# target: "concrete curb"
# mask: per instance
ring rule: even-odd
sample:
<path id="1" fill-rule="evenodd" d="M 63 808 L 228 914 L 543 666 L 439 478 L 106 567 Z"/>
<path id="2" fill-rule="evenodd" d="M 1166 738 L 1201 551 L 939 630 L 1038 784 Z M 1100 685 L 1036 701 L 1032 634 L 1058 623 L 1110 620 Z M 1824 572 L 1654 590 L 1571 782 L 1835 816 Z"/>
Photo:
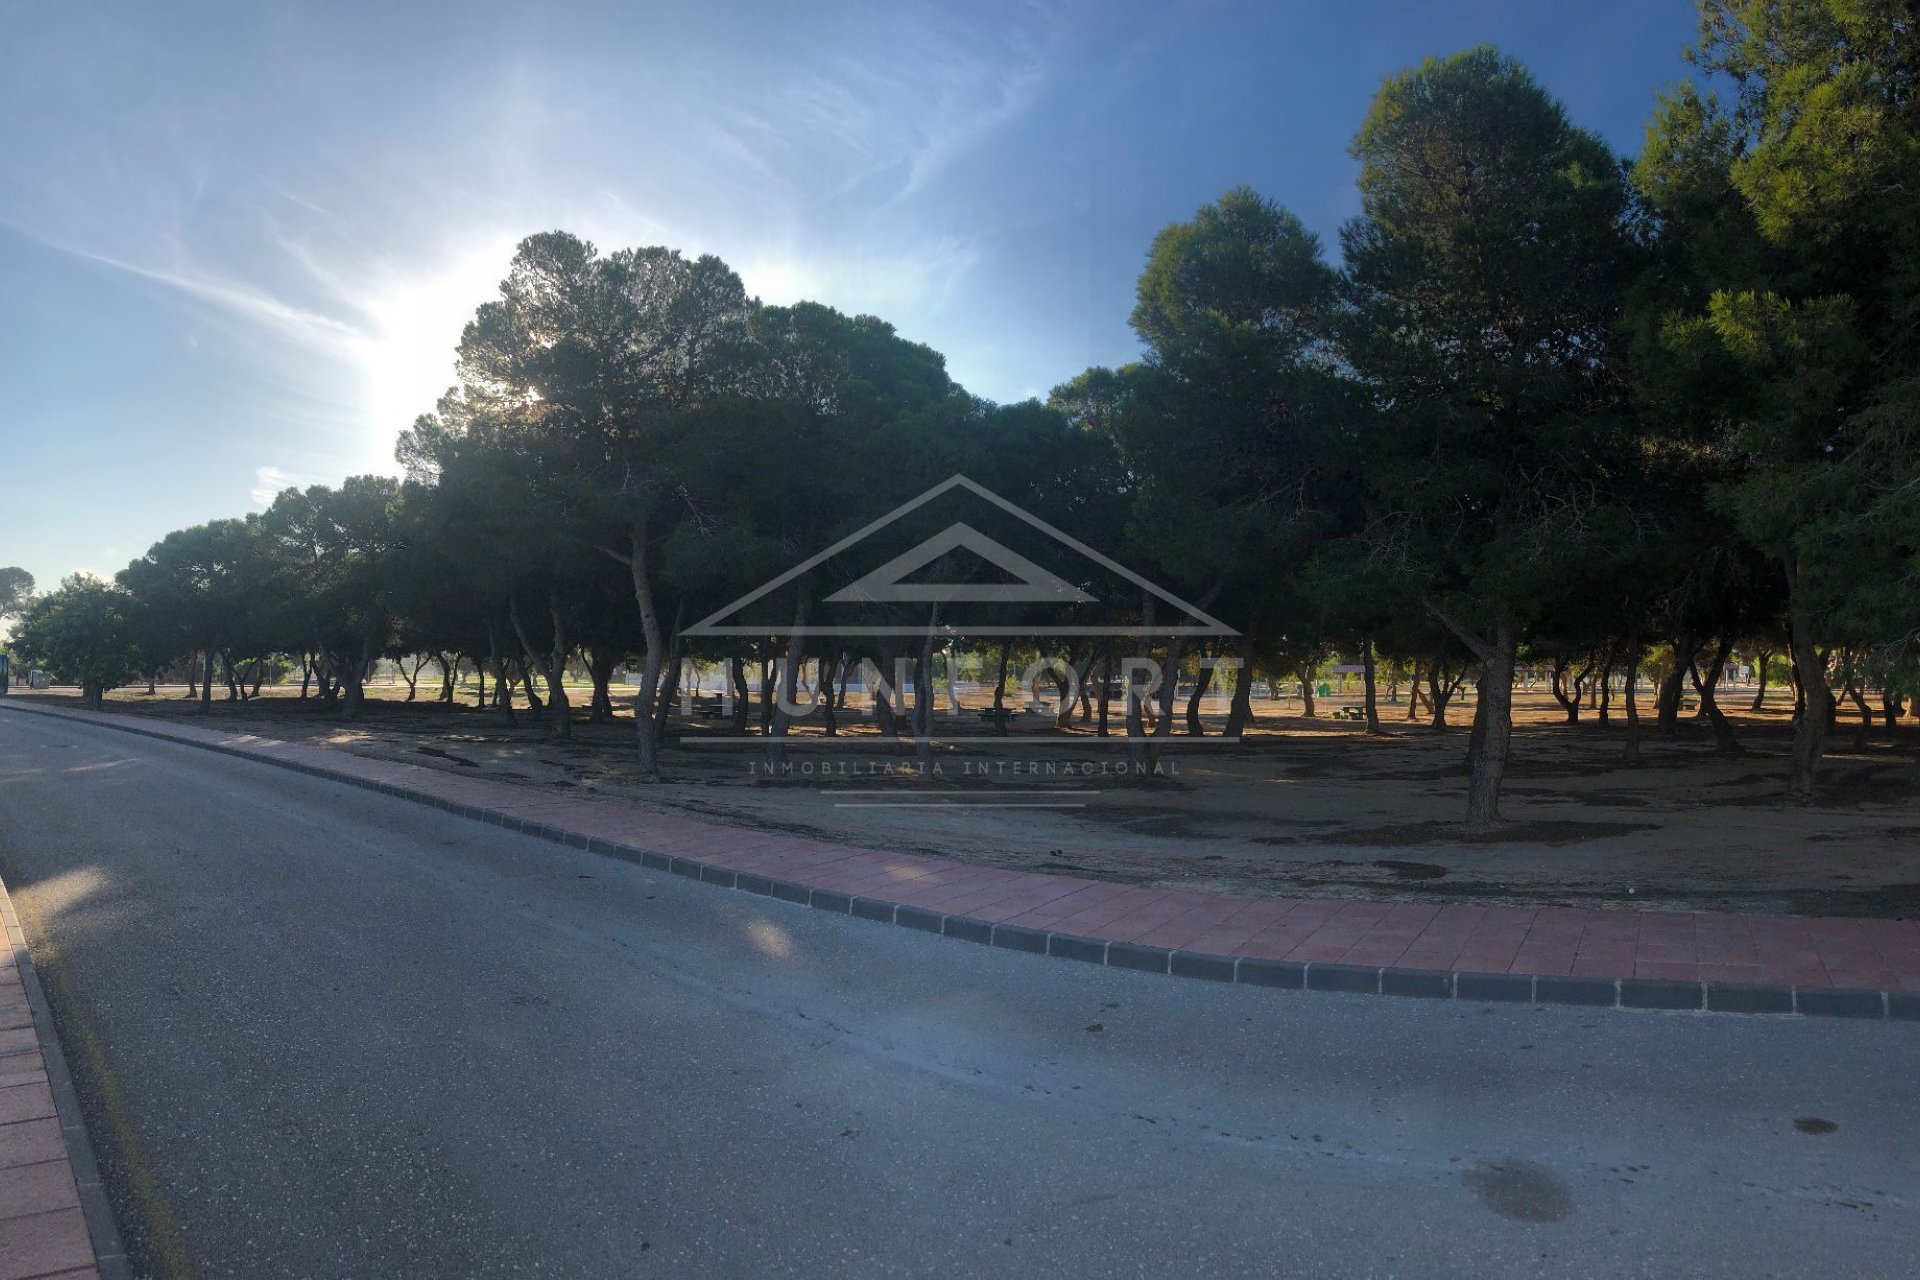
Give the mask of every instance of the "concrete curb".
<path id="1" fill-rule="evenodd" d="M 1736 983 L 1471 972 L 1260 959 L 1156 947 L 1006 925 L 759 875 L 626 844 L 314 765 L 226 744 L 202 742 L 140 725 L 77 716 L 52 708 L 0 703 L 0 707 L 103 727 L 266 764 L 411 801 L 566 846 L 695 880 L 830 912 L 1028 953 L 1193 979 L 1288 989 L 1404 997 L 1624 1009 L 1819 1016 L 1874 1020 L 1920 1021 L 1920 992 Z"/>
<path id="2" fill-rule="evenodd" d="M 102 1280 L 131 1280 L 132 1274 L 119 1230 L 84 1121 L 84 1117 L 47 1000 L 29 956 L 25 937 L 5 884 L 0 881 L 0 919 L 25 991 L 76 1192 L 93 1252 L 95 1266 Z"/>

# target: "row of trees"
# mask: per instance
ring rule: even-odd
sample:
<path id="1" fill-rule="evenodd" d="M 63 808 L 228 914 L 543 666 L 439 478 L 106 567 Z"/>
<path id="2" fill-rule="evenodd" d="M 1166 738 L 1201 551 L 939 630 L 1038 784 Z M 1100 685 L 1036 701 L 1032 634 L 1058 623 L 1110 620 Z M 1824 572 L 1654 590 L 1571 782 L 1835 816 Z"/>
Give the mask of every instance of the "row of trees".
<path id="1" fill-rule="evenodd" d="M 605 253 L 564 232 L 532 236 L 459 342 L 456 387 L 400 438 L 405 481 L 368 477 L 280 495 L 265 513 L 173 533 L 108 585 L 71 582 L 28 613 L 17 643 L 67 667 L 51 632 L 63 610 L 120 611 L 121 662 L 86 668 L 95 687 L 198 654 L 200 694 L 286 654 L 322 698 L 355 715 L 368 665 L 381 654 L 465 655 L 502 689 L 517 667 L 542 683 L 555 734 L 569 732 L 568 662 L 593 673 L 593 716 L 612 714 L 607 678 L 637 657 L 636 742 L 643 770 L 654 774 L 683 656 L 760 665 L 790 690 L 808 661 L 818 684 L 866 652 L 841 642 L 718 641 L 685 636 L 685 625 L 955 471 L 1141 569 L 1240 630 L 1231 655 L 1268 672 L 1298 672 L 1330 647 L 1410 661 L 1436 695 L 1475 679 L 1469 821 L 1497 822 L 1517 664 L 1544 663 L 1563 692 L 1621 674 L 1630 759 L 1638 744 L 1637 677 L 1649 652 L 1667 652 L 1656 713 L 1670 729 L 1690 683 L 1727 751 L 1741 744 L 1712 695 L 1730 653 L 1788 653 L 1799 700 L 1787 793 L 1809 798 L 1837 697 L 1879 693 L 1890 724 L 1914 686 L 1920 618 L 1920 249 L 1910 181 L 1920 157 L 1915 31 L 1898 3 L 1704 0 L 1695 61 L 1718 94 L 1686 84 L 1658 101 L 1639 160 L 1617 158 L 1512 60 L 1480 47 L 1387 79 L 1355 139 L 1362 212 L 1342 230 L 1338 265 L 1295 215 L 1242 188 L 1155 238 L 1132 317 L 1144 358 L 1121 369 L 1089 369 L 1040 402 L 995 406 L 956 386 L 938 355 L 875 320 L 811 304 L 761 306 L 721 261 L 654 247 Z M 1189 648 L 1164 638 L 1156 733 L 1172 724 L 1174 682 Z M 1081 671 L 1101 655 L 1063 640 L 1051 647 Z M 796 623 L 831 583 L 801 581 Z M 1238 680 L 1234 728 L 1251 713 Z"/>

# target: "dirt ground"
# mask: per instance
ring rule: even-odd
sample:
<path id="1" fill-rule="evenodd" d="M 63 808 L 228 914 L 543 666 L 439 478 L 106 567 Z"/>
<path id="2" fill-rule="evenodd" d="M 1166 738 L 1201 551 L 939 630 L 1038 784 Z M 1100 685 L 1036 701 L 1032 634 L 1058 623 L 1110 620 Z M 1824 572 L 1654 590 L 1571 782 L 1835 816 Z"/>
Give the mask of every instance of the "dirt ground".
<path id="1" fill-rule="evenodd" d="M 1920 915 L 1920 727 L 1903 720 L 1897 748 L 1882 726 L 1859 751 L 1849 715 L 1831 737 L 1820 802 L 1803 808 L 1781 801 L 1790 705 L 1781 689 L 1758 715 L 1746 712 L 1752 690 L 1727 690 L 1745 754 L 1717 755 L 1707 727 L 1686 716 L 1677 739 L 1646 733 L 1640 767 L 1621 767 L 1622 723 L 1569 725 L 1544 689 L 1520 694 L 1504 808 L 1511 825 L 1496 838 L 1468 838 L 1455 824 L 1465 808 L 1464 752 L 1472 705 L 1455 705 L 1449 733 L 1405 720 L 1405 704 L 1383 703 L 1384 735 L 1326 716 L 1353 698 L 1319 699 L 1320 719 L 1302 718 L 1298 701 L 1255 698 L 1256 726 L 1239 744 L 1218 738 L 1225 702 L 1209 702 L 1208 738 L 1172 737 L 1154 777 L 1129 774 L 1125 745 L 1083 729 L 1056 731 L 1048 714 L 1022 714 L 1002 738 L 980 720 L 976 693 L 960 716 L 938 721 L 934 773 L 914 769 L 912 746 L 885 739 L 864 719 L 833 740 L 804 732 L 787 752 L 791 768 L 769 778 L 761 745 L 735 740 L 724 721 L 695 721 L 665 755 L 666 781 L 644 783 L 635 770 L 631 718 L 576 726 L 572 741 L 549 741 L 546 720 L 522 710 L 512 726 L 498 712 L 402 701 L 405 686 L 375 687 L 361 721 L 351 725 L 281 689 L 246 704 L 215 701 L 208 723 L 537 788 L 568 789 L 735 824 L 1013 868 L 1258 894 L 1909 917 Z M 199 707 L 178 688 L 113 694 L 112 711 L 199 723 Z M 25 697 L 71 702 L 60 692 Z"/>

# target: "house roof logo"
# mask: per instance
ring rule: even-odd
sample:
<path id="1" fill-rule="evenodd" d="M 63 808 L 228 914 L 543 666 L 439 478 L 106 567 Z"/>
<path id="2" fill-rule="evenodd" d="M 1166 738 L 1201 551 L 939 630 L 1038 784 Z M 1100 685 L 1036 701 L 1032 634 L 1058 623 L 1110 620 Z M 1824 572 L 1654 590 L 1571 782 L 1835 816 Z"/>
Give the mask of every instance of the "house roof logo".
<path id="1" fill-rule="evenodd" d="M 972 636 L 1139 636 L 1232 636 L 1238 633 L 1204 611 L 965 476 L 955 474 L 686 629 L 688 636 L 892 636 L 924 634 L 929 624 L 926 615 L 785 624 L 740 621 L 743 612 L 833 561 L 872 558 L 872 549 L 946 495 L 986 504 L 981 510 L 1012 529 L 1037 531 L 1062 570 L 1050 569 L 965 520 L 956 520 L 870 568 L 857 564 L 851 581 L 819 597 L 821 605 L 858 608 L 900 606 L 1060 606 L 1064 613 L 1103 603 L 1101 598 L 1066 577 L 1068 563 L 1089 580 L 1108 579 L 1120 604 L 1150 597 L 1174 615 L 1166 621 L 1111 623 L 1089 620 L 1010 622 L 995 618 L 970 619 L 960 610 L 939 617 L 940 630 Z M 1003 581 L 922 581 L 918 576 L 937 572 L 957 551 L 998 573 Z"/>

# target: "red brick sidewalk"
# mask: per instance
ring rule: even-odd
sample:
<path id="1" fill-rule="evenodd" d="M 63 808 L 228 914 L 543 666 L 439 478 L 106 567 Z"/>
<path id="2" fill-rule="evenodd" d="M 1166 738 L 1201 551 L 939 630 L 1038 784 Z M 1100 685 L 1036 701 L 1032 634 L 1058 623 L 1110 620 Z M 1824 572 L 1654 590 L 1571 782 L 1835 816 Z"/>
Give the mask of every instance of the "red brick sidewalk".
<path id="1" fill-rule="evenodd" d="M 0 949 L 0 1280 L 26 1280 L 30 1277 L 97 1277 L 96 1260 L 48 1069 L 50 1058 L 44 1057 L 28 995 L 24 968 L 24 943 L 0 884 L 0 935 L 8 944 Z"/>
<path id="2" fill-rule="evenodd" d="M 1717 913 L 1460 906 L 1321 899 L 1248 898 L 996 869 L 703 822 L 600 799 L 556 795 L 323 748 L 110 714 L 22 707 L 263 760 L 421 800 L 462 813 L 720 883 L 982 942 L 1191 976 L 1323 989 L 1659 1007 L 1920 1018 L 1920 969 L 1920 921 Z"/>

